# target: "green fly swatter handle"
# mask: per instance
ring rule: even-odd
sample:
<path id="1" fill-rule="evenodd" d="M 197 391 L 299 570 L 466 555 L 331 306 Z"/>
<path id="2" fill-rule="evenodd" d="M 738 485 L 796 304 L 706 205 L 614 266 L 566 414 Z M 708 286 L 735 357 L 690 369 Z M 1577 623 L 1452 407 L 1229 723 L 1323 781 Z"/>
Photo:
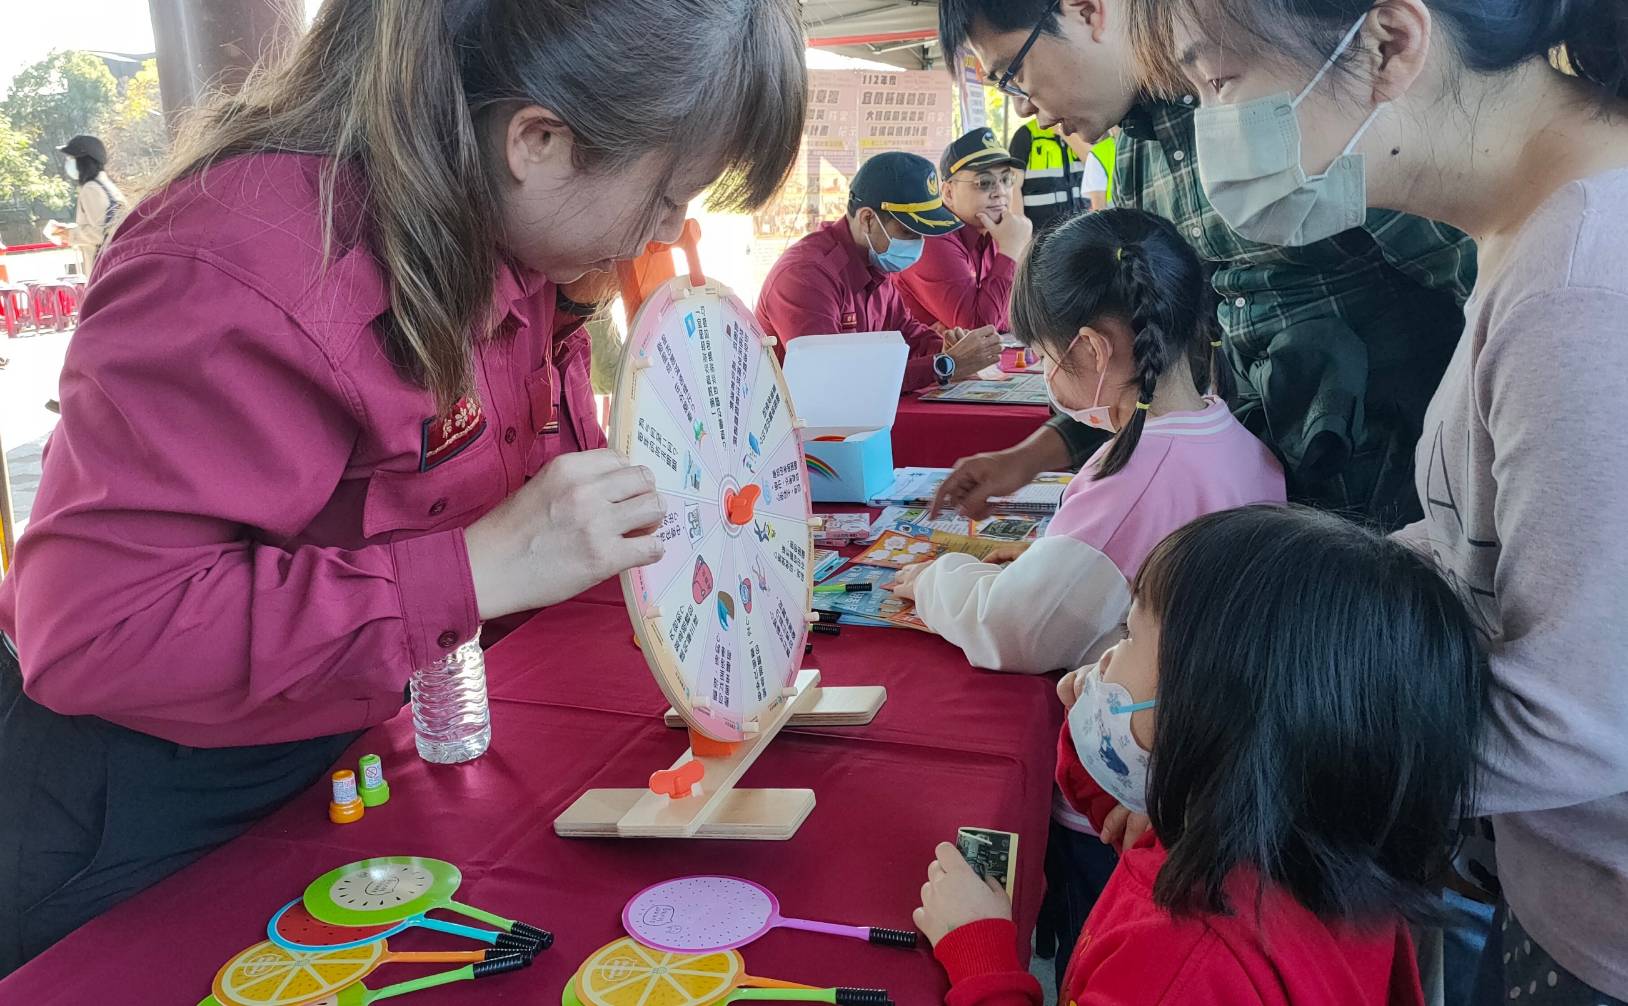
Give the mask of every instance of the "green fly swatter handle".
<path id="1" fill-rule="evenodd" d="M 531 962 L 529 958 L 519 954 L 501 956 L 453 970 L 391 985 L 370 994 L 365 1001 L 369 1005 L 380 1000 L 460 981 L 477 979 L 520 969 L 528 966 Z"/>
<path id="2" fill-rule="evenodd" d="M 495 927 L 503 931 L 532 938 L 539 944 L 540 949 L 547 949 L 553 943 L 553 935 L 549 932 L 522 922 L 511 920 L 459 902 L 449 900 L 445 905 L 448 910 L 453 911 Z"/>

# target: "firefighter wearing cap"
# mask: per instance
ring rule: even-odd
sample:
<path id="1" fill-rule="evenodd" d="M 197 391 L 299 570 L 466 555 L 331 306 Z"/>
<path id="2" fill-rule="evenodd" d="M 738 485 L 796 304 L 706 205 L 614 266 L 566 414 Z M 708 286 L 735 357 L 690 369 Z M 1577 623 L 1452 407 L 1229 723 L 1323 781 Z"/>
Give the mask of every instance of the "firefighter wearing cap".
<path id="1" fill-rule="evenodd" d="M 82 258 L 84 275 L 89 276 L 99 250 L 112 234 L 125 209 L 126 198 L 105 171 L 108 155 L 104 145 L 97 137 L 82 135 L 74 137 L 59 150 L 65 156 L 64 171 L 79 186 L 75 224 L 53 223 L 48 229 L 48 235 L 58 242 L 78 249 Z"/>
<path id="2" fill-rule="evenodd" d="M 970 130 L 945 148 L 938 168 L 944 181 L 944 204 L 964 226 L 941 241 L 927 241 L 920 264 L 893 279 L 911 315 L 924 323 L 948 329 L 993 326 L 999 331 L 1009 331 L 1008 305 L 1016 267 L 1028 249 L 1034 226 L 1014 207 L 1016 171 L 1024 166 L 999 144 L 990 128 Z"/>
<path id="3" fill-rule="evenodd" d="M 770 270 L 758 299 L 757 317 L 766 333 L 779 339 L 780 352 L 790 340 L 811 335 L 883 331 L 900 331 L 910 349 L 901 391 L 907 392 L 970 377 L 998 360 L 1001 344 L 993 326 L 971 331 L 952 326 L 942 334 L 912 316 L 891 280 L 917 266 L 929 245 L 949 241 L 963 223 L 945 207 L 935 166 L 921 156 L 889 151 L 869 159 L 852 178 L 847 215 L 825 224 L 789 248 Z"/>

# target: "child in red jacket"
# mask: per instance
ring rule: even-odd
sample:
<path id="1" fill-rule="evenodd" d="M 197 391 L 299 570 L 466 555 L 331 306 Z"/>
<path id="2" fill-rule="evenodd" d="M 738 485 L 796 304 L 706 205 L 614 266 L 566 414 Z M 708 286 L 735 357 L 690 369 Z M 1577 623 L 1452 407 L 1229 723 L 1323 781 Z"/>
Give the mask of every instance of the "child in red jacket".
<path id="1" fill-rule="evenodd" d="M 1293 508 L 1251 507 L 1203 517 L 1171 535 L 1147 558 L 1136 579 L 1126 636 L 1095 665 L 1067 676 L 1059 689 L 1070 709 L 1058 775 L 1066 796 L 1101 829 L 1110 813 L 1146 814 L 1153 827 L 1128 849 L 1081 933 L 1064 980 L 1064 1004 L 1423 1004 L 1407 921 L 1432 919 L 1436 901 L 1431 885 L 1448 863 L 1447 825 L 1468 805 L 1473 756 L 1486 695 L 1471 622 L 1446 582 L 1411 550 L 1333 517 Z M 1041 989 L 1017 957 L 1010 903 L 946 845 L 940 845 L 915 917 L 951 978 L 950 1006 L 1041 1006 Z"/>

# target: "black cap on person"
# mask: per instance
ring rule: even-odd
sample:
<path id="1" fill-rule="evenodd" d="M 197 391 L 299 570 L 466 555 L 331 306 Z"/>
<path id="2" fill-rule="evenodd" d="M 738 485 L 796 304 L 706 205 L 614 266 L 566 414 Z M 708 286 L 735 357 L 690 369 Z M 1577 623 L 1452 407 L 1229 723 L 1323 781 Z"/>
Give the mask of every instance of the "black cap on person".
<path id="1" fill-rule="evenodd" d="M 107 164 L 107 152 L 103 143 L 97 137 L 86 135 L 77 135 L 59 149 L 61 153 L 73 157 L 88 157 L 103 165 Z"/>
<path id="2" fill-rule="evenodd" d="M 963 170 L 979 171 L 999 167 L 1024 168 L 1024 163 L 1013 157 L 1006 148 L 999 144 L 992 130 L 985 128 L 977 128 L 967 132 L 947 146 L 940 160 L 939 169 L 941 177 L 946 180 Z"/>
<path id="3" fill-rule="evenodd" d="M 875 155 L 859 168 L 850 185 L 849 212 L 865 207 L 888 213 L 913 232 L 923 236 L 937 236 L 951 233 L 963 225 L 944 205 L 938 173 L 930 161 L 915 154 L 894 151 Z"/>

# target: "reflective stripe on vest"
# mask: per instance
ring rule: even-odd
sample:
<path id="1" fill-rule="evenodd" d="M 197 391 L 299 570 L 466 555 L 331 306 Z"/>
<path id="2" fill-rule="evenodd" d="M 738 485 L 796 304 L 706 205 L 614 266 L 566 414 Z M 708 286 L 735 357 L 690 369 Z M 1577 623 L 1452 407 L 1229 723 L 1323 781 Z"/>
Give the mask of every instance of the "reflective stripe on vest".
<path id="1" fill-rule="evenodd" d="M 1049 130 L 1041 130 L 1032 119 L 1024 125 L 1030 132 L 1030 145 L 1023 186 L 1024 206 L 1040 207 L 1065 204 L 1071 206 L 1084 195 L 1081 189 L 1084 167 L 1075 154 Z"/>

